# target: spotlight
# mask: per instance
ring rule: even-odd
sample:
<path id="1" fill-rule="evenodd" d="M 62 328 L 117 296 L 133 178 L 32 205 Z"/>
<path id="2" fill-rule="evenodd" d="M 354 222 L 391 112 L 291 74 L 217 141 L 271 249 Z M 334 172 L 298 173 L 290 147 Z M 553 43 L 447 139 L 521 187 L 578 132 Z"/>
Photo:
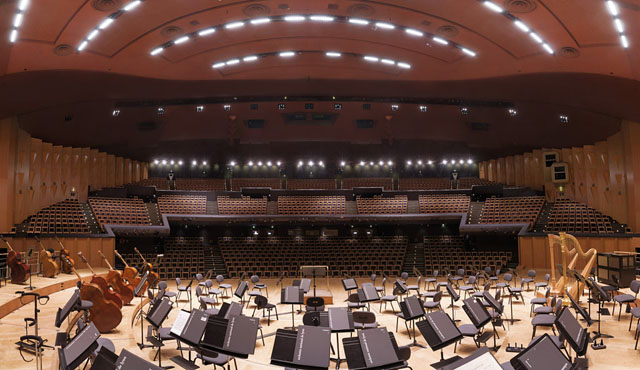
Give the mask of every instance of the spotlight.
<path id="1" fill-rule="evenodd" d="M 278 109 L 280 110 L 284 110 L 286 107 L 287 106 L 283 103 L 279 103 L 278 105 Z"/>
<path id="2" fill-rule="evenodd" d="M 433 165 L 433 161 L 431 160 L 430 160 L 426 163 L 429 165 Z"/>
<path id="3" fill-rule="evenodd" d="M 360 166 L 364 166 L 365 164 L 365 162 L 364 161 L 360 161 L 359 165 L 360 163 Z"/>
<path id="4" fill-rule="evenodd" d="M 473 164 L 473 160 L 472 159 L 468 159 L 467 162 L 467 164 Z"/>
<path id="5" fill-rule="evenodd" d="M 391 106 L 391 110 L 394 111 L 398 111 L 399 109 L 399 105 L 395 104 L 392 104 Z"/>
<path id="6" fill-rule="evenodd" d="M 120 110 L 118 109 L 116 109 L 112 111 L 112 116 L 115 117 L 119 116 L 120 112 Z"/>
<path id="7" fill-rule="evenodd" d="M 253 166 L 254 165 L 253 161 L 249 161 L 248 164 L 248 166 Z"/>
<path id="8" fill-rule="evenodd" d="M 409 160 L 406 162 L 407 166 L 411 166 L 412 164 L 412 162 L 413 161 Z"/>
<path id="9" fill-rule="evenodd" d="M 459 164 L 464 164 L 464 160 L 460 159 L 459 162 Z"/>
<path id="10" fill-rule="evenodd" d="M 460 113 L 463 115 L 468 115 L 469 113 L 469 109 L 467 107 L 464 107 L 460 108 Z"/>
<path id="11" fill-rule="evenodd" d="M 181 159 L 179 162 L 178 160 L 178 165 L 181 166 L 183 165 L 183 161 Z"/>
<path id="12" fill-rule="evenodd" d="M 442 164 L 445 165 L 449 162 L 445 159 L 445 160 L 442 161 Z"/>
<path id="13" fill-rule="evenodd" d="M 569 117 L 566 115 L 560 115 L 559 118 L 561 123 L 568 123 L 569 121 Z"/>
<path id="14" fill-rule="evenodd" d="M 503 9 L 499 6 L 491 1 L 487 1 L 489 0 L 483 2 L 483 4 L 488 8 L 495 12 L 500 13 L 504 12 L 503 11 Z"/>
<path id="15" fill-rule="evenodd" d="M 314 162 L 313 161 L 309 161 L 308 164 L 309 166 L 313 166 L 314 164 Z"/>
<path id="16" fill-rule="evenodd" d="M 207 166 L 207 161 L 203 161 L 202 164 L 203 166 Z"/>
<path id="17" fill-rule="evenodd" d="M 197 166 L 197 161 L 195 160 L 192 161 L 192 166 Z"/>
<path id="18" fill-rule="evenodd" d="M 424 105 L 420 105 L 422 106 L 419 106 L 419 111 L 424 113 L 425 112 L 429 111 L 428 110 L 428 106 Z"/>
<path id="19" fill-rule="evenodd" d="M 384 164 L 384 162 L 383 161 L 379 161 L 378 164 L 379 166 L 383 166 Z"/>
<path id="20" fill-rule="evenodd" d="M 229 161 L 229 165 L 232 167 L 236 165 L 236 162 L 235 161 L 231 161 L 230 163 Z"/>
<path id="21" fill-rule="evenodd" d="M 171 160 L 170 163 L 170 165 L 174 165 L 175 164 L 174 160 Z"/>
<path id="22" fill-rule="evenodd" d="M 340 164 L 341 167 L 345 167 L 346 166 L 346 162 L 345 161 L 341 161 Z"/>
<path id="23" fill-rule="evenodd" d="M 325 162 L 321 161 L 319 163 L 318 161 L 318 165 L 321 167 L 324 167 L 324 163 Z"/>
<path id="24" fill-rule="evenodd" d="M 159 115 L 163 115 L 165 113 L 165 109 L 162 107 L 158 107 L 157 110 L 157 114 Z"/>
<path id="25" fill-rule="evenodd" d="M 223 110 L 228 112 L 229 111 L 231 110 L 231 105 L 226 104 L 224 105 L 223 106 Z"/>
<path id="26" fill-rule="evenodd" d="M 256 164 L 259 166 L 263 166 L 263 162 L 261 161 L 260 161 Z"/>
<path id="27" fill-rule="evenodd" d="M 299 161 L 297 165 L 299 167 L 303 166 L 303 162 L 301 161 Z"/>
<path id="28" fill-rule="evenodd" d="M 334 106 L 334 110 L 339 111 L 342 109 L 342 104 L 338 103 L 335 103 Z"/>
<path id="29" fill-rule="evenodd" d="M 166 160 L 162 160 L 161 164 L 162 162 L 162 165 L 166 165 L 167 163 L 167 161 Z"/>
<path id="30" fill-rule="evenodd" d="M 154 160 L 154 164 L 157 165 L 159 164 L 159 160 L 155 159 L 157 160 Z"/>
<path id="31" fill-rule="evenodd" d="M 422 164 L 423 166 L 423 161 L 422 160 L 418 160 L 417 163 L 417 164 L 421 166 Z"/>
<path id="32" fill-rule="evenodd" d="M 199 113 L 203 112 L 204 108 L 205 107 L 201 105 L 196 107 L 196 112 Z"/>
<path id="33" fill-rule="evenodd" d="M 372 162 L 371 160 L 369 163 L 370 166 L 373 166 L 374 164 L 373 160 Z"/>
<path id="34" fill-rule="evenodd" d="M 276 164 L 277 166 L 281 166 L 282 162 L 281 161 L 277 161 Z"/>
<path id="35" fill-rule="evenodd" d="M 265 164 L 267 164 L 267 166 L 271 167 L 272 166 L 272 162 L 270 161 L 269 161 Z"/>
<path id="36" fill-rule="evenodd" d="M 388 161 L 387 164 L 388 166 L 392 166 L 393 164 L 393 162 L 392 161 Z"/>
<path id="37" fill-rule="evenodd" d="M 509 115 L 513 117 L 517 115 L 517 110 L 513 108 L 509 108 L 508 111 Z"/>

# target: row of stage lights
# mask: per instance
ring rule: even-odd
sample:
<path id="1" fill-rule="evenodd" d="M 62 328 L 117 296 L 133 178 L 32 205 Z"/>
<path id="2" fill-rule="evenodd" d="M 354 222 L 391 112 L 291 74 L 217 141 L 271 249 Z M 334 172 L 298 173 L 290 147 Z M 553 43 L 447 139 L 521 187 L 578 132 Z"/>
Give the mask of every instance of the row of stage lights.
<path id="1" fill-rule="evenodd" d="M 18 4 L 17 10 L 15 15 L 9 37 L 9 41 L 14 44 L 17 39 L 18 35 L 18 31 L 24 20 L 24 15 L 26 11 L 29 6 L 30 0 L 20 0 Z"/>
<path id="2" fill-rule="evenodd" d="M 376 165 L 383 167 L 383 166 L 392 167 L 396 164 L 391 160 L 366 161 L 362 160 L 354 162 L 350 162 L 342 160 L 338 163 L 341 168 L 351 166 L 372 167 Z M 244 163 L 244 166 L 249 167 L 282 167 L 283 161 L 261 160 L 250 160 Z M 299 168 L 307 166 L 312 167 L 317 166 L 323 168 L 326 166 L 325 161 L 321 160 L 299 160 L 296 165 Z M 183 166 L 184 162 L 180 160 L 154 159 L 153 164 L 157 166 Z M 457 160 L 453 159 L 449 160 L 443 159 L 440 163 L 444 165 L 453 165 L 474 164 L 473 159 L 461 159 Z M 408 160 L 405 162 L 407 167 L 415 166 L 416 167 L 427 165 L 433 166 L 436 163 L 432 160 L 419 160 Z M 208 165 L 208 161 L 201 161 L 193 160 L 190 165 L 194 167 L 199 165 L 204 166 Z M 230 168 L 243 167 L 242 163 L 235 161 L 230 161 L 228 164 Z"/>

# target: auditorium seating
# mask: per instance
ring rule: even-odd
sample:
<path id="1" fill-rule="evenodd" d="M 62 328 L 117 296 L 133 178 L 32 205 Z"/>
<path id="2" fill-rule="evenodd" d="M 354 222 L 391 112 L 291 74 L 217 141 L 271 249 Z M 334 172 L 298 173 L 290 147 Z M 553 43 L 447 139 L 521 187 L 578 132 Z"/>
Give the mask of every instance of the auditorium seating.
<path id="1" fill-rule="evenodd" d="M 531 197 L 497 198 L 491 198 L 487 199 L 482 209 L 479 222 L 485 224 L 491 224 L 496 223 L 500 224 L 507 223 L 528 223 L 533 226 L 544 204 L 544 197 L 531 196 Z"/>
<path id="2" fill-rule="evenodd" d="M 308 189 L 325 189 L 327 190 L 336 189 L 336 183 L 335 179 L 287 179 L 287 189 L 295 190 Z"/>
<path id="3" fill-rule="evenodd" d="M 132 183 L 131 185 L 142 186 L 155 186 L 157 190 L 169 190 L 169 183 L 167 179 L 165 178 L 147 178 L 147 179 L 140 180 L 142 181 Z"/>
<path id="4" fill-rule="evenodd" d="M 278 199 L 278 214 L 289 215 L 327 215 L 346 214 L 346 200 L 344 196 L 280 196 Z"/>
<path id="5" fill-rule="evenodd" d="M 470 202 L 470 198 L 468 195 L 460 194 L 435 194 L 433 195 L 419 195 L 419 205 L 420 213 L 434 214 L 443 213 L 468 213 Z"/>
<path id="6" fill-rule="evenodd" d="M 604 215 L 596 210 L 585 205 L 568 199 L 557 199 L 553 205 L 549 213 L 548 221 L 545 226 L 544 231 L 549 232 L 589 233 L 600 234 L 610 234 L 615 232 L 612 223 L 612 218 Z"/>
<path id="7" fill-rule="evenodd" d="M 238 191 L 243 188 L 250 187 L 262 187 L 276 189 L 281 189 L 281 180 L 278 178 L 233 178 L 231 181 L 233 191 Z"/>
<path id="8" fill-rule="evenodd" d="M 382 187 L 386 190 L 393 190 L 392 178 L 344 178 L 342 181 L 342 189 L 351 189 L 355 187 Z"/>
<path id="9" fill-rule="evenodd" d="M 470 189 L 474 185 L 486 186 L 487 185 L 498 185 L 498 183 L 484 179 L 476 178 L 459 178 L 458 181 L 458 189 Z"/>
<path id="10" fill-rule="evenodd" d="M 218 196 L 217 198 L 218 214 L 223 215 L 267 215 L 267 197 L 257 198 L 244 197 L 234 198 L 226 196 Z"/>
<path id="11" fill-rule="evenodd" d="M 206 272 L 204 242 L 202 237 L 166 237 L 164 240 L 164 249 L 163 256 L 159 259 L 159 263 L 153 265 L 155 270 L 159 275 L 161 280 L 165 280 L 178 278 L 185 279 L 191 279 L 198 273 L 202 273 Z M 131 266 L 141 266 L 143 262 L 139 255 L 132 251 L 120 253 Z M 147 262 L 153 263 L 157 256 L 155 253 L 141 251 Z"/>
<path id="12" fill-rule="evenodd" d="M 387 197 L 375 196 L 371 198 L 367 197 L 356 197 L 356 203 L 358 214 L 402 214 L 407 213 L 408 205 L 408 199 L 406 195 L 399 195 L 392 197 Z"/>
<path id="13" fill-rule="evenodd" d="M 215 179 L 185 178 L 176 178 L 176 189 L 179 190 L 202 191 L 226 191 L 226 183 L 225 179 Z"/>
<path id="14" fill-rule="evenodd" d="M 27 233 L 44 234 L 82 234 L 90 232 L 88 223 L 82 205 L 76 200 L 72 199 L 68 199 L 61 202 L 56 203 L 39 211 L 36 215 L 29 217 L 28 222 Z"/>
<path id="15" fill-rule="evenodd" d="M 329 274 L 336 277 L 340 277 L 344 274 L 351 276 L 368 276 L 373 273 L 380 275 L 398 276 L 401 270 L 408 240 L 404 237 L 357 238 L 335 237 L 281 237 L 255 238 L 223 237 L 218 241 L 227 270 L 232 277 L 240 276 L 244 272 L 266 277 L 276 277 L 283 271 L 287 277 L 298 276 L 300 266 L 309 265 L 325 265 L 329 267 Z"/>
<path id="16" fill-rule="evenodd" d="M 120 198 L 89 198 L 89 204 L 101 228 L 106 224 L 119 224 L 142 225 L 150 225 L 151 223 L 147 209 L 144 203 L 141 199 Z"/>
<path id="17" fill-rule="evenodd" d="M 157 201 L 159 210 L 161 214 L 206 214 L 207 206 L 207 196 L 191 195 L 161 195 Z"/>
<path id="18" fill-rule="evenodd" d="M 451 182 L 449 178 L 399 178 L 399 190 L 430 190 L 451 189 Z"/>
<path id="19" fill-rule="evenodd" d="M 510 262 L 513 256 L 511 251 L 484 250 L 470 251 L 464 249 L 464 240 L 462 236 L 442 235 L 428 236 L 424 238 L 424 246 L 425 274 L 432 275 L 434 270 L 438 270 L 441 275 L 447 272 L 453 274 L 459 269 L 464 269 L 466 275 L 471 275 L 476 271 L 481 271 L 487 266 L 491 267 L 493 271 L 503 268 Z"/>

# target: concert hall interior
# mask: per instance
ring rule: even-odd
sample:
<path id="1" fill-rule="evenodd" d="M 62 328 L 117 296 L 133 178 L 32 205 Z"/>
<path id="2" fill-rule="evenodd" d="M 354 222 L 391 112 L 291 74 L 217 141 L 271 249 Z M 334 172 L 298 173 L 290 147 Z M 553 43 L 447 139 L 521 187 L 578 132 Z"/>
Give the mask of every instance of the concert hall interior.
<path id="1" fill-rule="evenodd" d="M 640 360 L 640 35 L 640 0 L 4 0 L 0 0 L 0 343 L 0 370 L 53 369 L 65 370 L 222 369 L 636 369 Z"/>

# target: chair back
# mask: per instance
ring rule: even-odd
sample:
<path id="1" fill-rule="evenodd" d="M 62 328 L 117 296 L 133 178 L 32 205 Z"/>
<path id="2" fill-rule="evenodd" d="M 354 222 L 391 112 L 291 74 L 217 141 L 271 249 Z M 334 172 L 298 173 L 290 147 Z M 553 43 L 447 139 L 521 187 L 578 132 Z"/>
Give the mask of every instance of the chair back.
<path id="1" fill-rule="evenodd" d="M 548 282 L 549 282 L 550 278 L 550 274 L 545 274 L 545 281 Z"/>
<path id="2" fill-rule="evenodd" d="M 200 286 L 197 286 L 195 292 L 196 292 L 196 296 L 199 297 L 202 295 L 202 290 Z"/>
<path id="3" fill-rule="evenodd" d="M 199 281 L 199 282 L 203 280 L 204 278 L 202 274 L 198 273 L 194 276 L 197 278 L 195 279 Z"/>
<path id="4" fill-rule="evenodd" d="M 181 285 L 181 279 L 179 278 L 174 279 L 176 280 L 176 285 L 177 287 Z"/>
<path id="5" fill-rule="evenodd" d="M 418 288 L 420 285 L 422 277 L 420 276 L 418 276 L 417 281 Z"/>
<path id="6" fill-rule="evenodd" d="M 307 312 L 303 317 L 303 324 L 307 326 L 319 326 L 320 324 L 320 313 L 318 312 L 313 311 L 311 312 Z"/>
<path id="7" fill-rule="evenodd" d="M 461 268 L 456 271 L 456 275 L 460 276 L 464 276 L 465 272 L 465 270 Z"/>
<path id="8" fill-rule="evenodd" d="M 474 276 L 470 276 L 468 280 L 469 285 L 475 285 L 476 283 L 476 277 Z"/>
<path id="9" fill-rule="evenodd" d="M 491 283 L 485 283 L 484 287 L 484 291 L 489 292 L 491 287 Z"/>
<path id="10" fill-rule="evenodd" d="M 158 284 L 158 289 L 162 291 L 163 291 L 167 289 L 167 285 L 166 281 L 160 281 Z"/>
<path id="11" fill-rule="evenodd" d="M 217 280 L 218 284 L 222 283 L 224 281 L 224 277 L 221 275 L 217 275 L 216 278 L 216 282 Z"/>
<path id="12" fill-rule="evenodd" d="M 505 273 L 503 279 L 508 282 L 511 282 L 513 277 L 512 276 L 510 273 Z"/>
<path id="13" fill-rule="evenodd" d="M 406 280 L 408 278 L 409 274 L 406 272 L 402 272 L 400 276 L 402 280 Z"/>
<path id="14" fill-rule="evenodd" d="M 306 302 L 306 304 L 307 306 L 317 308 L 315 307 L 320 307 L 324 306 L 325 303 L 323 298 L 321 297 L 309 297 Z"/>
<path id="15" fill-rule="evenodd" d="M 254 298 L 254 302 L 256 305 L 258 309 L 260 309 L 265 308 L 268 303 L 268 302 L 267 298 L 261 295 L 256 295 Z"/>
<path id="16" fill-rule="evenodd" d="M 259 278 L 257 275 L 252 275 L 250 278 L 251 282 L 254 284 L 258 283 L 260 279 Z"/>
<path id="17" fill-rule="evenodd" d="M 442 297 L 443 294 L 441 290 L 437 292 L 434 296 L 433 300 L 434 302 L 438 302 L 441 301 Z"/>
<path id="18" fill-rule="evenodd" d="M 375 283 L 375 281 L 377 277 L 377 275 L 376 274 L 372 274 L 371 273 L 370 278 L 373 283 Z"/>
<path id="19" fill-rule="evenodd" d="M 357 293 L 353 293 L 349 295 L 347 300 L 351 303 L 360 303 L 359 297 Z"/>
<path id="20" fill-rule="evenodd" d="M 536 274 L 536 271 L 534 270 L 529 270 L 527 274 L 530 278 L 535 278 Z"/>
<path id="21" fill-rule="evenodd" d="M 484 272 L 488 275 L 490 275 L 492 270 L 491 271 L 491 267 L 487 266 L 484 268 Z"/>
<path id="22" fill-rule="evenodd" d="M 630 290 L 634 292 L 636 296 L 637 296 L 640 290 L 640 281 L 638 280 L 633 280 L 630 284 Z"/>
<path id="23" fill-rule="evenodd" d="M 550 295 L 551 289 L 549 288 L 547 288 L 545 294 L 545 298 L 547 298 L 548 299 Z"/>
<path id="24" fill-rule="evenodd" d="M 210 279 L 211 278 L 213 274 L 213 270 L 208 270 L 204 278 L 206 279 Z"/>
<path id="25" fill-rule="evenodd" d="M 439 270 L 434 270 L 433 273 L 433 277 L 436 278 L 437 278 L 439 274 Z"/>
<path id="26" fill-rule="evenodd" d="M 353 314 L 353 319 L 354 323 L 365 324 L 371 324 L 376 322 L 376 318 L 374 313 L 373 312 L 363 311 L 354 311 Z"/>
<path id="27" fill-rule="evenodd" d="M 556 316 L 559 315 L 560 311 L 562 308 L 562 300 L 557 300 L 556 303 L 554 311 L 554 313 Z"/>
<path id="28" fill-rule="evenodd" d="M 206 280 L 205 284 L 208 289 L 212 288 L 213 284 L 212 280 L 208 279 L 209 280 Z"/>

